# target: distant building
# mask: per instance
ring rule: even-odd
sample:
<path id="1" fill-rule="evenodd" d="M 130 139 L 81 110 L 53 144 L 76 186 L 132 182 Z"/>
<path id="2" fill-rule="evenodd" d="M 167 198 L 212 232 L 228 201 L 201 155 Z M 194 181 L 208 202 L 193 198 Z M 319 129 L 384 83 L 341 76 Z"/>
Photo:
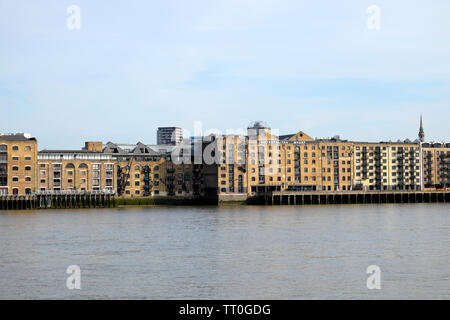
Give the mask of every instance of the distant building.
<path id="1" fill-rule="evenodd" d="M 176 127 L 159 127 L 157 131 L 157 144 L 160 145 L 178 145 L 183 139 L 183 132 L 182 128 Z"/>

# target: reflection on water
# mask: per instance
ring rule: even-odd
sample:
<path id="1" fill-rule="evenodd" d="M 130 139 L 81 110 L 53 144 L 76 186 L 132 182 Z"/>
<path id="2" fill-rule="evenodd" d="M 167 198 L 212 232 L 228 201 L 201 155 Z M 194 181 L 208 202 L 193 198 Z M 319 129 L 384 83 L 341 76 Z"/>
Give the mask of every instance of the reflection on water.
<path id="1" fill-rule="evenodd" d="M 219 207 L 157 207 L 87 210 L 18 211 L 0 212 L 0 298 L 51 299 L 65 298 L 94 299 L 250 299 L 375 299 L 450 298 L 450 206 L 443 204 L 416 204 L 412 205 L 363 205 L 276 207 L 241 206 Z M 67 290 L 65 269 L 70 265 L 78 265 L 81 269 L 81 290 Z M 368 290 L 366 286 L 366 267 L 373 264 L 381 268 L 381 290 Z"/>

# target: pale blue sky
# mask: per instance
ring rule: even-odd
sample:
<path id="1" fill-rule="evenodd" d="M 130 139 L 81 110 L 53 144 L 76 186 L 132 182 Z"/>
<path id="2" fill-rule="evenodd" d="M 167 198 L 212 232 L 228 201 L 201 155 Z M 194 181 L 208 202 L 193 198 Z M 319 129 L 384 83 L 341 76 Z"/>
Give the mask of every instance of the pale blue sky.
<path id="1" fill-rule="evenodd" d="M 39 148 L 78 148 L 87 140 L 154 143 L 157 126 L 179 126 L 193 130 L 193 120 L 202 120 L 204 128 L 233 129 L 245 128 L 252 120 L 264 120 L 284 134 L 302 130 L 315 137 L 328 137 L 338 134 L 347 139 L 376 141 L 394 139 L 417 138 L 419 114 L 423 112 L 427 140 L 450 140 L 450 0 L 421 1 L 413 0 L 366 1 L 362 0 L 320 1 L 266 0 L 113 1 L 109 0 L 0 0 L 0 132 L 29 132 L 39 139 Z M 377 31 L 366 28 L 367 7 L 373 3 L 381 7 L 381 29 Z M 67 7 L 72 4 L 81 7 L 81 29 L 71 31 L 66 27 Z"/>

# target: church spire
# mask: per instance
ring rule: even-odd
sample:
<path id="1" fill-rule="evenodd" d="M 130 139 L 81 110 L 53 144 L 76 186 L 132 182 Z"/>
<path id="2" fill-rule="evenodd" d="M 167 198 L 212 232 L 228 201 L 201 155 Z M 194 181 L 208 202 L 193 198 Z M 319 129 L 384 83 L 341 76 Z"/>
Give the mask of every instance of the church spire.
<path id="1" fill-rule="evenodd" d="M 418 136 L 420 141 L 420 142 L 424 142 L 425 140 L 425 135 L 423 127 L 422 114 L 421 112 L 420 119 L 420 127 Z"/>

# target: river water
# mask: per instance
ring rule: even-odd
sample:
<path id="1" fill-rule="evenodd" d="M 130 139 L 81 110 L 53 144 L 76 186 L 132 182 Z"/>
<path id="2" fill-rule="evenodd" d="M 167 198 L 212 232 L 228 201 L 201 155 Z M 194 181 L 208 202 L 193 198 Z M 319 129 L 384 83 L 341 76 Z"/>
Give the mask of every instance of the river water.
<path id="1" fill-rule="evenodd" d="M 0 299 L 268 299 L 450 299 L 450 204 L 418 204 L 386 205 L 295 206 L 151 207 L 78 210 L 0 211 Z M 66 285 L 66 270 L 72 264 L 80 267 L 81 290 L 69 290 Z M 377 265 L 380 269 L 381 289 L 368 290 L 366 281 L 369 276 L 366 272 L 368 265 Z"/>

